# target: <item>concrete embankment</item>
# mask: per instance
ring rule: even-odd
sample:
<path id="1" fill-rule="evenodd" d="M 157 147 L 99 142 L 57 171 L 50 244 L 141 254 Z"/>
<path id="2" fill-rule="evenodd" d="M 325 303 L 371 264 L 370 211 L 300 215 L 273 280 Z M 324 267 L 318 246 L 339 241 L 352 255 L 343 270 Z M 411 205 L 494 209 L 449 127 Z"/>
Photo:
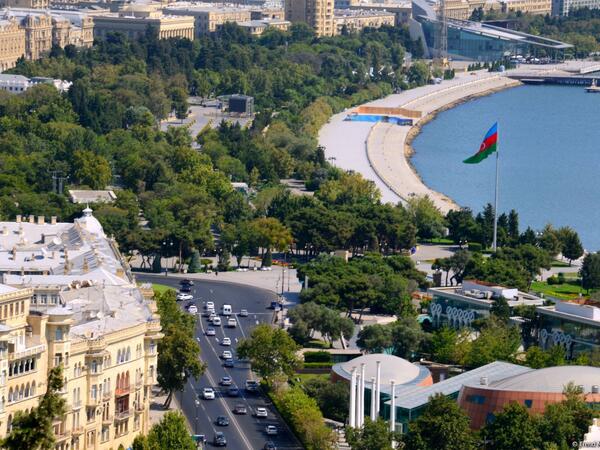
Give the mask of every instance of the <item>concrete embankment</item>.
<path id="1" fill-rule="evenodd" d="M 448 86 L 440 85 L 438 89 L 428 86 L 421 96 L 410 95 L 412 98 L 396 105 L 406 109 L 421 111 L 424 115 L 411 127 L 405 127 L 381 122 L 374 125 L 369 131 L 366 142 L 366 153 L 370 166 L 384 184 L 399 197 L 404 201 L 414 195 L 428 195 L 443 213 L 459 207 L 454 201 L 443 194 L 435 191 L 425 185 L 410 163 L 410 158 L 412 154 L 411 141 L 418 134 L 421 126 L 434 117 L 439 112 L 452 107 L 467 100 L 521 84 L 520 82 L 498 75 L 469 80 L 455 82 Z"/>

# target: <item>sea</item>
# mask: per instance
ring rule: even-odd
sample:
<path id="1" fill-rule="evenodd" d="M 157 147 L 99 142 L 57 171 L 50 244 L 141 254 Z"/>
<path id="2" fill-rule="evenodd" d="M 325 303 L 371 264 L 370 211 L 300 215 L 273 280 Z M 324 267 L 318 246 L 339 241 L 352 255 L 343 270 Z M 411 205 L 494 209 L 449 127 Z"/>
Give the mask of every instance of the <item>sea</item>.
<path id="1" fill-rule="evenodd" d="M 421 132 L 412 143 L 415 153 L 411 161 L 424 182 L 433 189 L 447 195 L 462 206 L 470 207 L 475 212 L 481 211 L 486 203 L 494 203 L 496 156 L 491 156 L 479 164 L 472 165 L 461 163 L 464 159 L 476 153 L 487 130 L 497 121 L 499 129 L 499 211 L 504 213 L 514 208 L 519 214 L 521 231 L 528 226 L 540 231 L 548 222 L 556 227 L 570 226 L 578 232 L 587 251 L 600 251 L 600 94 L 586 93 L 584 87 L 547 85 L 524 85 L 466 102 L 439 114 L 422 128 Z"/>

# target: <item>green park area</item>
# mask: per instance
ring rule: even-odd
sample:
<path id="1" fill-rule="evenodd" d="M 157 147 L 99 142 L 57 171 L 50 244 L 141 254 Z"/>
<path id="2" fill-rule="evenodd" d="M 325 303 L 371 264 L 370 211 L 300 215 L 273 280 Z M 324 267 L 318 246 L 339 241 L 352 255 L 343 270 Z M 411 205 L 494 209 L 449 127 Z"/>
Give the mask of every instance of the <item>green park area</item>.
<path id="1" fill-rule="evenodd" d="M 583 291 L 579 280 L 575 280 L 571 281 L 566 281 L 565 283 L 557 285 L 551 285 L 546 282 L 533 282 L 531 286 L 532 292 L 541 293 L 546 297 L 554 297 L 562 299 L 570 299 L 577 298 Z"/>

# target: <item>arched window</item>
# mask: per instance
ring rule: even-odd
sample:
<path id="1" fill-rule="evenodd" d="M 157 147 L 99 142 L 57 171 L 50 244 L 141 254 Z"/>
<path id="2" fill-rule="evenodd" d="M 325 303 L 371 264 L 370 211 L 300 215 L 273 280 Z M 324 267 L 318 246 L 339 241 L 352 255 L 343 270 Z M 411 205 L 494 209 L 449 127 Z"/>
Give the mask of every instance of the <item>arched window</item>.
<path id="1" fill-rule="evenodd" d="M 18 398 L 19 400 L 23 399 L 24 393 L 24 386 L 23 384 L 20 386 Z"/>
<path id="2" fill-rule="evenodd" d="M 12 429 L 12 415 L 9 415 L 7 421 L 7 431 L 9 431 L 9 433 Z"/>
<path id="3" fill-rule="evenodd" d="M 97 363 L 95 359 L 93 361 L 92 359 L 91 365 L 91 369 L 92 373 L 96 373 L 97 371 Z"/>
<path id="4" fill-rule="evenodd" d="M 31 363 L 31 370 L 34 370 L 35 368 L 35 360 L 36 362 L 35 358 L 32 358 Z"/>
<path id="5" fill-rule="evenodd" d="M 119 388 L 120 390 L 121 386 L 120 382 L 121 378 L 119 373 L 117 376 L 116 382 L 116 386 L 118 390 Z"/>
<path id="6" fill-rule="evenodd" d="M 130 347 L 127 347 L 126 361 L 129 361 L 131 358 L 131 351 Z"/>
<path id="7" fill-rule="evenodd" d="M 25 310 L 25 305 L 24 301 L 21 301 L 20 304 L 21 307 L 20 312 L 22 314 L 24 314 Z"/>
<path id="8" fill-rule="evenodd" d="M 28 382 L 25 388 L 24 397 L 27 398 L 30 396 L 30 385 Z"/>
<path id="9" fill-rule="evenodd" d="M 9 389 L 8 397 L 8 401 L 10 404 L 13 400 L 13 392 L 12 388 Z"/>
<path id="10" fill-rule="evenodd" d="M 31 395 L 34 396 L 35 394 L 36 389 L 36 385 L 35 381 L 33 381 L 31 387 Z"/>
<path id="11" fill-rule="evenodd" d="M 121 359 L 121 350 L 118 350 L 117 355 L 117 364 L 120 364 L 122 362 Z"/>
<path id="12" fill-rule="evenodd" d="M 3 318 L 7 318 L 7 305 L 4 305 L 3 310 Z"/>
<path id="13" fill-rule="evenodd" d="M 13 303 L 10 303 L 10 315 L 12 318 L 13 314 Z"/>

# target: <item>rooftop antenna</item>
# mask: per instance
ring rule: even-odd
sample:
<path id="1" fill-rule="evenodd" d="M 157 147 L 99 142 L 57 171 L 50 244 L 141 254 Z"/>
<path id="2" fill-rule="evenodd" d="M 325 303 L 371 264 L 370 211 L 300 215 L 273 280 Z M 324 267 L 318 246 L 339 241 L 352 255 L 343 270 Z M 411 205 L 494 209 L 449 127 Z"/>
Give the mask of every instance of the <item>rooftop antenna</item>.
<path id="1" fill-rule="evenodd" d="M 441 59 L 447 57 L 447 21 L 446 0 L 439 0 L 438 17 L 438 30 L 437 36 L 436 49 L 437 57 Z"/>

